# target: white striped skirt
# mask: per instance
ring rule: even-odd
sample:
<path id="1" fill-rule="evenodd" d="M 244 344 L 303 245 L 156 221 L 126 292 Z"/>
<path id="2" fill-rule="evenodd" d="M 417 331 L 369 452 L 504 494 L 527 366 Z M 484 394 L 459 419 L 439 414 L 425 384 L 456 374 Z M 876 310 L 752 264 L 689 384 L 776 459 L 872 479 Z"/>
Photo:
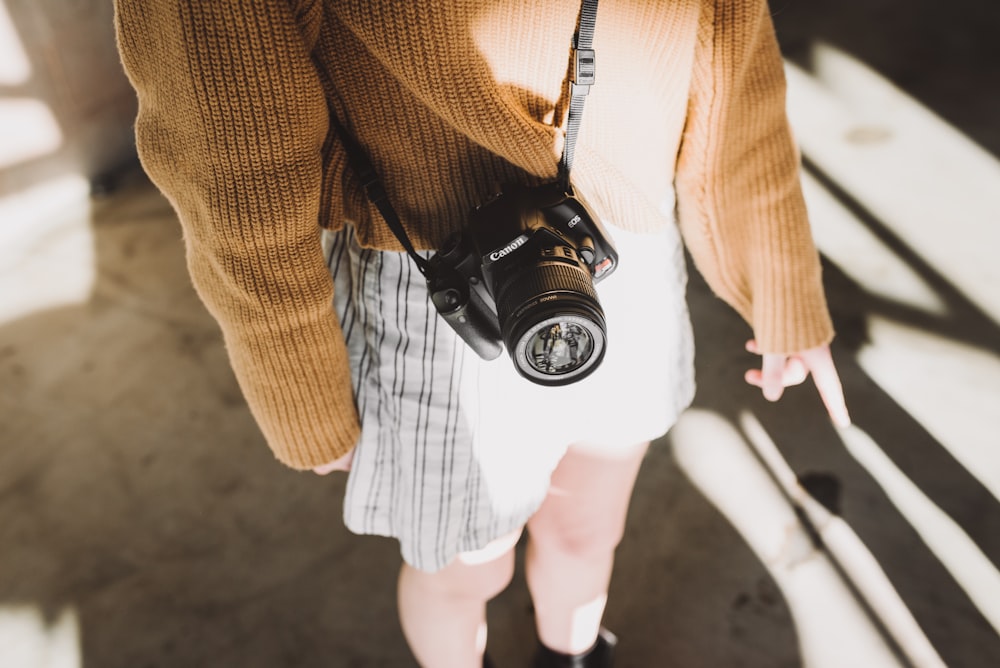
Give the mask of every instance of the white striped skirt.
<path id="1" fill-rule="evenodd" d="M 686 273 L 681 243 L 675 226 L 654 234 L 637 234 L 609 228 L 619 252 L 619 268 L 596 286 L 607 320 L 607 352 L 599 368 L 584 380 L 562 387 L 542 387 L 519 376 L 506 352 L 494 361 L 481 360 L 433 310 L 423 277 L 406 254 L 359 248 L 350 225 L 340 231 L 324 233 L 323 244 L 335 285 L 335 306 L 350 353 L 355 397 L 362 428 L 346 490 L 343 519 L 351 532 L 396 537 L 405 562 L 426 572 L 440 569 L 462 552 L 479 549 L 489 542 L 522 526 L 539 506 L 547 493 L 550 475 L 570 444 L 583 443 L 611 451 L 662 436 L 694 398 L 693 340 L 685 298 Z"/>

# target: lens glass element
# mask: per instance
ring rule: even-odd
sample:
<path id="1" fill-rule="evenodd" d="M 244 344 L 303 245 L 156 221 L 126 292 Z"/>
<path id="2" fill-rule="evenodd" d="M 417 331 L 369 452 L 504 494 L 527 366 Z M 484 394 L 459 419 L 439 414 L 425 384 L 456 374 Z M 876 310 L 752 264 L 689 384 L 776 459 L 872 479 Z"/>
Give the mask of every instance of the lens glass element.
<path id="1" fill-rule="evenodd" d="M 594 350 L 594 342 L 588 330 L 576 322 L 561 320 L 546 325 L 535 332 L 527 342 L 526 357 L 529 364 L 540 373 L 551 375 L 559 375 L 571 372 L 577 369 L 588 361 Z"/>
<path id="2" fill-rule="evenodd" d="M 593 315 L 571 306 L 538 320 L 519 335 L 510 349 L 515 366 L 522 375 L 536 383 L 555 386 L 569 384 L 582 379 L 595 370 L 603 357 L 605 346 L 605 335 L 602 318 L 599 323 Z"/>

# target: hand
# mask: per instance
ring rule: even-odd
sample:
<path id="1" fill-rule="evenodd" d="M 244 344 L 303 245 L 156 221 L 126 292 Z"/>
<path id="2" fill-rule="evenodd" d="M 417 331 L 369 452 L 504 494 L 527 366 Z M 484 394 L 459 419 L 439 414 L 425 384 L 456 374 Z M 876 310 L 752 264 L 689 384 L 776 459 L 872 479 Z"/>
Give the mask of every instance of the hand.
<path id="1" fill-rule="evenodd" d="M 351 450 L 337 459 L 322 465 L 313 468 L 312 471 L 319 475 L 326 475 L 334 471 L 350 471 L 354 453 L 353 447 Z"/>
<path id="2" fill-rule="evenodd" d="M 828 345 L 824 345 L 792 354 L 770 353 L 762 353 L 762 368 L 748 370 L 745 375 L 745 380 L 750 384 L 761 388 L 766 399 L 773 402 L 779 400 L 785 387 L 801 384 L 811 374 L 821 398 L 834 424 L 840 427 L 847 427 L 851 422 L 846 406 L 841 383 L 837 372 Z M 748 351 L 757 354 L 761 354 L 755 340 L 749 340 L 745 346 Z"/>

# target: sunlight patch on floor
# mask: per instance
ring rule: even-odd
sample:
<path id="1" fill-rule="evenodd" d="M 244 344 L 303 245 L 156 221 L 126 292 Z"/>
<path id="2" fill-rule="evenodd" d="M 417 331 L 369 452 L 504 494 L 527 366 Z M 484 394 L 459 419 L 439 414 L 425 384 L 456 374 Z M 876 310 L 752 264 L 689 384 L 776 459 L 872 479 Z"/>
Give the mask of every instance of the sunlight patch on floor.
<path id="1" fill-rule="evenodd" d="M 31 76 L 31 67 L 19 36 L 4 2 L 0 2 L 0 86 L 14 86 L 25 83 Z"/>
<path id="2" fill-rule="evenodd" d="M 786 68 L 789 83 L 788 110 L 802 153 L 926 261 L 940 272 L 996 322 L 1000 323 L 1000 264 L 990 257 L 1000 246 L 1000 161 L 865 64 L 832 46 L 820 43 L 813 48 L 810 72 L 790 64 Z"/>
<path id="3" fill-rule="evenodd" d="M 0 200 L 0 325 L 30 314 L 66 305 L 86 302 L 90 297 L 96 278 L 94 237 L 90 221 L 89 186 L 84 177 L 71 176 L 50 181 Z"/>
<path id="4" fill-rule="evenodd" d="M 2 605 L 0 609 L 0 666 L 15 668 L 83 668 L 81 652 L 80 627 L 77 612 L 71 607 L 60 608 L 54 615 L 47 616 L 35 605 Z"/>
<path id="5" fill-rule="evenodd" d="M 897 319 L 875 312 L 865 314 L 865 343 L 858 352 L 858 363 L 876 383 L 996 497 L 1000 499 L 1000 359 L 995 350 L 965 342 L 949 318 L 950 310 L 963 305 L 945 303 L 949 296 L 937 290 L 928 278 L 946 281 L 991 319 L 985 326 L 1000 322 L 1000 265 L 991 256 L 1000 243 L 1000 161 L 864 63 L 828 44 L 815 44 L 808 70 L 788 64 L 789 113 L 803 155 L 864 211 L 858 215 L 808 172 L 803 181 L 818 247 L 828 259 L 866 291 L 901 306 L 930 315 L 922 329 L 902 321 L 906 311 L 893 311 Z M 1000 573 L 963 530 L 907 478 L 866 433 L 854 426 L 840 433 L 846 447 L 878 484 L 994 627 L 1000 629 Z M 891 247 L 868 225 L 883 226 L 895 247 Z M 848 572 L 863 596 L 872 588 Z M 858 218 L 870 213 L 872 221 Z"/>
<path id="6" fill-rule="evenodd" d="M 676 459 L 687 476 L 737 530 L 768 570 L 783 594 L 794 620 L 804 667 L 813 668 L 842 668 L 846 666 L 877 666 L 884 668 L 901 665 L 824 552 L 817 550 L 781 489 L 750 448 L 737 428 L 721 416 L 708 411 L 693 409 L 687 412 L 673 429 L 671 438 Z"/>
<path id="7" fill-rule="evenodd" d="M 946 316 L 948 307 L 941 297 L 915 269 L 902 260 L 811 174 L 805 172 L 802 179 L 803 191 L 808 203 L 814 238 L 822 253 L 852 280 L 867 292 L 893 302 L 897 302 L 933 315 Z"/>
<path id="8" fill-rule="evenodd" d="M 964 531 L 923 493 L 910 479 L 905 476 L 866 433 L 856 427 L 841 432 L 842 439 L 849 452 L 868 470 L 895 506 L 917 532 L 933 554 L 940 560 L 991 625 L 1000 633 L 1000 573 Z"/>
<path id="9" fill-rule="evenodd" d="M 995 353 L 934 333 L 878 316 L 871 316 L 867 319 L 868 343 L 859 351 L 858 360 L 863 369 L 917 422 L 952 454 L 970 473 L 1000 501 L 1000 358 Z"/>
<path id="10" fill-rule="evenodd" d="M 55 152 L 62 146 L 63 138 L 60 128 L 50 108 L 39 100 L 28 98 L 2 98 L 0 104 L 0 168 L 7 168 L 29 160 L 45 156 Z"/>

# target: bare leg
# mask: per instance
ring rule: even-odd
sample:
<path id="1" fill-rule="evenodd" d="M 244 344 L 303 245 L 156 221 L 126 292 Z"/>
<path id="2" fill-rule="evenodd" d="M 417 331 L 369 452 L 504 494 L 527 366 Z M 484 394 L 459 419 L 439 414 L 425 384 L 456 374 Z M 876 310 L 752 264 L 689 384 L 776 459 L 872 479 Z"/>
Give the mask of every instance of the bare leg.
<path id="1" fill-rule="evenodd" d="M 482 658 L 486 643 L 486 603 L 508 586 L 514 571 L 514 548 L 521 530 L 496 540 L 481 550 L 463 554 L 443 569 L 434 573 L 423 572 L 404 564 L 398 581 L 398 607 L 403 632 L 418 663 L 425 668 L 478 668 L 482 666 Z"/>
<path id="2" fill-rule="evenodd" d="M 535 607 L 539 638 L 544 645 L 557 652 L 575 654 L 587 651 L 596 640 L 605 606 L 616 548 L 622 537 L 630 498 L 642 460 L 649 444 L 644 443 L 613 451 L 593 449 L 582 446 L 572 446 L 554 472 L 549 493 L 539 510 L 528 522 L 529 540 L 526 556 L 526 577 Z"/>

